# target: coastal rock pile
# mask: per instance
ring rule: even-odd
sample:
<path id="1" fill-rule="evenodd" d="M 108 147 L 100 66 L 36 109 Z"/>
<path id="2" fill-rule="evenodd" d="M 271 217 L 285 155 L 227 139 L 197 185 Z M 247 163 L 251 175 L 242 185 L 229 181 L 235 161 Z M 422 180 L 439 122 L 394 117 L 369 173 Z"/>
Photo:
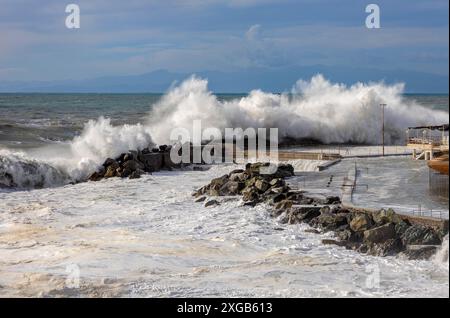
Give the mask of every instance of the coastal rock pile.
<path id="1" fill-rule="evenodd" d="M 141 151 L 130 151 L 127 153 L 123 153 L 118 157 L 114 159 L 110 158 L 106 159 L 102 166 L 99 170 L 90 175 L 88 179 L 91 181 L 99 181 L 105 178 L 119 177 L 133 179 L 140 178 L 143 173 L 150 173 L 164 169 L 170 170 L 175 167 L 177 167 L 170 159 L 170 153 L 171 147 L 166 145 L 162 145 L 157 148 L 150 149 L 146 148 Z"/>
<path id="2" fill-rule="evenodd" d="M 213 206 L 221 203 L 216 200 L 206 200 L 206 196 L 242 196 L 243 204 L 253 206 L 260 203 L 267 203 L 271 208 L 271 215 L 278 218 L 280 222 L 289 224 L 306 223 L 321 232 L 334 231 L 336 239 L 323 240 L 323 244 L 333 244 L 375 256 L 391 256 L 401 253 L 411 259 L 426 259 L 435 253 L 437 246 L 441 244 L 446 233 L 424 225 L 412 224 L 406 219 L 397 214 L 391 209 L 377 211 L 373 213 L 346 209 L 341 204 L 340 198 L 331 196 L 323 198 L 308 197 L 305 192 L 292 190 L 286 183 L 284 179 L 294 175 L 292 166 L 281 164 L 272 174 L 260 174 L 260 168 L 268 164 L 262 163 L 246 164 L 245 170 L 234 170 L 229 174 L 214 179 L 207 185 L 194 192 L 192 196 L 196 197 L 196 202 L 206 201 L 205 206 Z"/>

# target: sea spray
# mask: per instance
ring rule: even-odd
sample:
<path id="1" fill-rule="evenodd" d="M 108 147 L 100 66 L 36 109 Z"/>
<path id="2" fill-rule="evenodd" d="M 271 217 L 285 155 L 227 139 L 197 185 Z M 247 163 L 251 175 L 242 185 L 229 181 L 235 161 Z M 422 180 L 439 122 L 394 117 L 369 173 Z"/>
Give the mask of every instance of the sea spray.
<path id="1" fill-rule="evenodd" d="M 436 264 L 447 267 L 448 269 L 449 263 L 449 235 L 447 234 L 444 238 L 441 246 L 433 258 L 433 260 Z"/>
<path id="2" fill-rule="evenodd" d="M 388 85 L 382 83 L 356 84 L 349 87 L 342 84 L 333 84 L 320 75 L 316 75 L 309 81 L 299 80 L 293 88 L 291 94 L 274 94 L 256 90 L 251 91 L 248 96 L 222 102 L 208 89 L 208 81 L 194 76 L 184 81 L 178 86 L 171 88 L 153 108 L 149 116 L 148 125 L 154 140 L 159 143 L 168 143 L 172 127 L 181 127 L 192 131 L 192 120 L 202 120 L 204 127 L 216 127 L 223 130 L 228 127 L 235 128 L 278 128 L 280 138 L 288 137 L 296 139 L 311 138 L 326 143 L 343 143 L 376 144 L 381 143 L 381 102 L 388 105 L 385 111 L 385 137 L 388 144 L 403 143 L 405 136 L 405 129 L 409 126 L 429 124 L 440 124 L 448 122 L 448 113 L 425 108 L 412 101 L 405 100 L 402 95 L 404 90 L 404 84 Z"/>
<path id="3" fill-rule="evenodd" d="M 101 117 L 86 123 L 81 134 L 69 142 L 39 149 L 35 154 L 0 153 L 0 185 L 6 186 L 31 187 L 57 185 L 83 180 L 100 166 L 107 157 L 114 157 L 129 150 L 145 148 L 155 142 L 159 144 L 168 143 L 171 130 L 175 128 L 184 128 L 191 131 L 193 120 L 202 120 L 202 128 L 215 127 L 220 129 L 231 128 L 278 128 L 280 138 L 312 138 L 325 143 L 357 143 L 376 144 L 380 142 L 380 128 L 381 118 L 380 103 L 386 103 L 386 143 L 400 143 L 404 137 L 405 127 L 426 124 L 439 124 L 448 122 L 448 113 L 425 108 L 412 101 L 406 101 L 402 96 L 404 86 L 400 84 L 388 86 L 382 83 L 356 84 L 350 87 L 340 84 L 332 84 L 321 75 L 316 75 L 309 81 L 299 80 L 292 90 L 292 94 L 272 94 L 257 90 L 251 91 L 248 96 L 225 101 L 221 101 L 208 89 L 208 81 L 194 76 L 171 88 L 151 110 L 145 124 L 113 126 L 110 119 Z"/>
<path id="4" fill-rule="evenodd" d="M 152 139 L 146 128 L 140 124 L 134 125 L 113 126 L 109 120 L 101 117 L 97 120 L 92 120 L 86 123 L 81 135 L 74 138 L 71 142 L 67 144 L 41 148 L 37 154 L 29 155 L 20 152 L 0 151 L 0 185 L 8 187 L 31 188 L 55 186 L 84 180 L 103 163 L 106 158 L 115 157 L 129 150 L 142 149 L 152 145 Z"/>

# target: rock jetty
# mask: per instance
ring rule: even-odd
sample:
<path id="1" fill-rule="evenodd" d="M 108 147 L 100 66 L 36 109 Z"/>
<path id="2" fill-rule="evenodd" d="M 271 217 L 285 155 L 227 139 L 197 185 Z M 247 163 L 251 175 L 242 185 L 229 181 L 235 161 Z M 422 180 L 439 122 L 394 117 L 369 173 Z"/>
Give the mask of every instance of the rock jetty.
<path id="1" fill-rule="evenodd" d="M 324 239 L 322 243 L 337 245 L 363 253 L 376 256 L 390 256 L 401 254 L 411 259 L 427 259 L 436 252 L 436 248 L 442 243 L 443 238 L 448 230 L 438 230 L 434 228 L 418 224 L 413 224 L 390 209 L 376 211 L 372 213 L 344 208 L 339 197 L 329 196 L 324 198 L 310 197 L 303 191 L 294 190 L 286 184 L 285 179 L 294 176 L 294 168 L 288 164 L 280 164 L 272 174 L 264 174 L 260 173 L 262 167 L 267 167 L 268 163 L 248 163 L 243 170 L 233 170 L 228 174 L 214 179 L 208 184 L 193 193 L 196 202 L 205 202 L 204 206 L 213 206 L 220 204 L 216 199 L 207 197 L 230 196 L 241 196 L 243 205 L 252 206 L 259 204 L 268 204 L 271 216 L 278 218 L 281 223 L 295 224 L 300 223 L 306 223 L 313 227 L 318 234 L 331 231 L 335 233 L 335 239 Z"/>
<path id="2" fill-rule="evenodd" d="M 119 177 L 133 179 L 140 178 L 142 174 L 163 170 L 170 170 L 180 166 L 173 163 L 170 157 L 171 146 L 162 145 L 157 148 L 150 149 L 146 148 L 142 150 L 132 151 L 125 153 L 123 153 L 115 159 L 110 158 L 106 159 L 102 166 L 95 172 L 89 176 L 88 180 L 93 181 L 99 181 L 105 178 Z"/>

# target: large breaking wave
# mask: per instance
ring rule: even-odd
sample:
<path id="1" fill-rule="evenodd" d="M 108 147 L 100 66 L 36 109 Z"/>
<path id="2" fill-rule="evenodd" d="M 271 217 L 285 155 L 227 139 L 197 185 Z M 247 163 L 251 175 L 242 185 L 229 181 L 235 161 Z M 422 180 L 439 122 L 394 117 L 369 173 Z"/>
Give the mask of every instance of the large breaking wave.
<path id="1" fill-rule="evenodd" d="M 380 83 L 358 83 L 348 87 L 342 84 L 334 84 L 328 81 L 321 75 L 316 75 L 309 81 L 298 80 L 290 93 L 280 94 L 267 93 L 260 90 L 253 90 L 245 97 L 222 101 L 208 90 L 208 81 L 194 76 L 171 88 L 150 111 L 143 124 L 117 126 L 113 126 L 109 120 L 102 117 L 88 122 L 80 135 L 66 143 L 40 149 L 32 155 L 5 151 L 0 152 L 0 186 L 31 187 L 38 187 L 63 184 L 84 179 L 102 164 L 107 157 L 114 157 L 131 149 L 142 149 L 154 143 L 168 143 L 171 130 L 176 127 L 192 130 L 192 120 L 202 120 L 202 128 L 215 127 L 220 129 L 229 128 L 278 128 L 280 138 L 290 137 L 294 139 L 311 138 L 326 143 L 346 143 L 375 144 L 380 143 L 381 103 L 387 104 L 385 115 L 386 143 L 400 143 L 404 138 L 405 128 L 414 125 L 448 123 L 448 113 L 429 109 L 403 98 L 403 84 L 387 85 Z"/>

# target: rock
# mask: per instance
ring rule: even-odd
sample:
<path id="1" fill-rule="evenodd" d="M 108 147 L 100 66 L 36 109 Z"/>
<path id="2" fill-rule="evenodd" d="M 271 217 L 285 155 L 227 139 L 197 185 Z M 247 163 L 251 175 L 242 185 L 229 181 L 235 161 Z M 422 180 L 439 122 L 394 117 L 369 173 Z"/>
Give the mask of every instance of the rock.
<path id="1" fill-rule="evenodd" d="M 244 183 L 240 182 L 232 181 L 228 181 L 220 188 L 219 193 L 219 194 L 223 196 L 226 195 L 238 195 L 244 187 L 245 186 Z"/>
<path id="2" fill-rule="evenodd" d="M 273 204 L 275 204 L 284 200 L 287 198 L 286 194 L 282 193 L 279 193 L 272 197 L 271 202 Z"/>
<path id="3" fill-rule="evenodd" d="M 108 178 L 115 177 L 116 175 L 116 170 L 117 168 L 113 165 L 109 165 L 105 173 L 104 178 Z"/>
<path id="4" fill-rule="evenodd" d="M 166 152 L 167 149 L 168 151 L 168 146 L 166 145 L 160 145 L 159 147 L 159 151 L 162 152 Z"/>
<path id="5" fill-rule="evenodd" d="M 210 184 L 211 188 L 214 188 L 218 190 L 227 182 L 229 178 L 228 175 L 223 175 L 223 176 L 216 178 L 212 180 L 211 180 Z"/>
<path id="6" fill-rule="evenodd" d="M 144 164 L 136 160 L 132 159 L 129 160 L 124 162 L 123 167 L 124 171 L 126 169 L 132 171 L 134 171 L 138 169 L 144 170 L 145 168 Z"/>
<path id="7" fill-rule="evenodd" d="M 283 179 L 279 178 L 275 178 L 273 179 L 269 182 L 269 183 L 271 187 L 280 187 L 285 186 L 285 181 Z"/>
<path id="8" fill-rule="evenodd" d="M 129 153 L 127 155 L 126 153 L 123 159 L 123 162 L 126 162 L 134 159 L 134 158 L 133 154 Z"/>
<path id="9" fill-rule="evenodd" d="M 106 168 L 111 165 L 113 164 L 117 164 L 117 161 L 113 159 L 109 158 L 107 158 L 103 164 L 103 167 Z"/>
<path id="10" fill-rule="evenodd" d="M 420 225 L 413 225 L 406 229 L 406 230 L 401 237 L 404 245 L 440 245 L 442 242 L 437 232 L 435 232 L 432 228 L 428 228 L 424 226 Z"/>
<path id="11" fill-rule="evenodd" d="M 256 181 L 254 185 L 260 192 L 264 192 L 268 190 L 270 186 L 266 181 L 260 179 Z"/>
<path id="12" fill-rule="evenodd" d="M 196 198 L 194 202 L 202 202 L 206 200 L 206 197 L 205 196 L 201 196 L 197 198 Z"/>
<path id="13" fill-rule="evenodd" d="M 321 232 L 316 229 L 310 228 L 312 229 L 305 229 L 304 232 L 308 233 L 317 234 L 321 234 L 319 233 Z"/>
<path id="14" fill-rule="evenodd" d="M 408 259 L 413 260 L 427 260 L 431 258 L 436 252 L 437 250 L 437 246 L 431 245 L 409 245 L 403 253 Z"/>
<path id="15" fill-rule="evenodd" d="M 395 226 L 393 223 L 388 223 L 375 228 L 374 228 L 364 231 L 364 240 L 371 243 L 379 243 L 384 242 L 388 240 L 393 239 L 396 237 Z"/>
<path id="16" fill-rule="evenodd" d="M 300 221 L 304 221 L 306 222 L 320 215 L 321 214 L 320 209 L 321 208 L 315 207 L 299 207 L 297 208 L 293 208 L 291 212 Z"/>
<path id="17" fill-rule="evenodd" d="M 358 232 L 367 230 L 371 228 L 372 224 L 373 224 L 371 219 L 367 214 L 363 213 L 359 213 L 352 219 L 350 223 L 350 227 L 354 232 Z"/>
<path id="18" fill-rule="evenodd" d="M 409 224 L 404 221 L 401 222 L 396 224 L 395 225 L 396 236 L 401 237 L 410 226 L 410 224 Z"/>
<path id="19" fill-rule="evenodd" d="M 366 243 L 367 249 L 366 253 L 369 255 L 376 256 L 381 256 L 383 257 L 388 256 L 392 256 L 396 255 L 405 249 L 400 239 L 398 238 L 394 239 L 394 238 L 385 241 L 381 243 Z"/>
<path id="20" fill-rule="evenodd" d="M 204 205 L 206 207 L 210 207 L 220 205 L 220 203 L 216 200 L 213 199 L 206 201 Z"/>
<path id="21" fill-rule="evenodd" d="M 312 219 L 310 223 L 312 224 L 320 227 L 327 231 L 331 230 L 335 230 L 339 227 L 343 225 L 347 224 L 347 222 L 346 215 L 342 214 L 322 214 L 317 217 Z"/>
<path id="22" fill-rule="evenodd" d="M 141 177 L 141 172 L 140 170 L 136 170 L 134 171 L 129 175 L 129 179 L 137 179 Z"/>
<path id="23" fill-rule="evenodd" d="M 241 194 L 243 195 L 242 199 L 244 200 L 242 201 L 259 201 L 259 197 L 258 190 L 254 187 L 248 187 L 243 190 L 242 190 Z"/>
<path id="24" fill-rule="evenodd" d="M 340 197 L 336 196 L 331 196 L 327 197 L 324 204 L 340 204 L 341 202 L 341 201 Z"/>
<path id="25" fill-rule="evenodd" d="M 230 173 L 229 176 L 230 181 L 241 182 L 242 182 L 248 179 L 248 174 L 242 172 L 240 173 Z"/>
<path id="26" fill-rule="evenodd" d="M 385 210 L 384 209 L 377 211 L 372 214 L 373 221 L 378 225 L 382 225 L 388 223 L 393 223 L 395 224 L 403 222 L 400 216 L 398 214 L 394 213 L 396 212 L 392 209 Z"/>
<path id="27" fill-rule="evenodd" d="M 331 245 L 346 246 L 346 242 L 343 242 L 331 239 L 322 239 L 322 244 L 327 245 Z"/>
<path id="28" fill-rule="evenodd" d="M 292 201 L 288 200 L 284 200 L 282 201 L 277 203 L 274 207 L 276 210 L 286 210 L 292 207 L 293 203 Z"/>
<path id="29" fill-rule="evenodd" d="M 88 180 L 93 181 L 99 181 L 104 177 L 104 173 L 106 172 L 102 171 L 104 172 L 95 172 L 89 176 Z"/>

